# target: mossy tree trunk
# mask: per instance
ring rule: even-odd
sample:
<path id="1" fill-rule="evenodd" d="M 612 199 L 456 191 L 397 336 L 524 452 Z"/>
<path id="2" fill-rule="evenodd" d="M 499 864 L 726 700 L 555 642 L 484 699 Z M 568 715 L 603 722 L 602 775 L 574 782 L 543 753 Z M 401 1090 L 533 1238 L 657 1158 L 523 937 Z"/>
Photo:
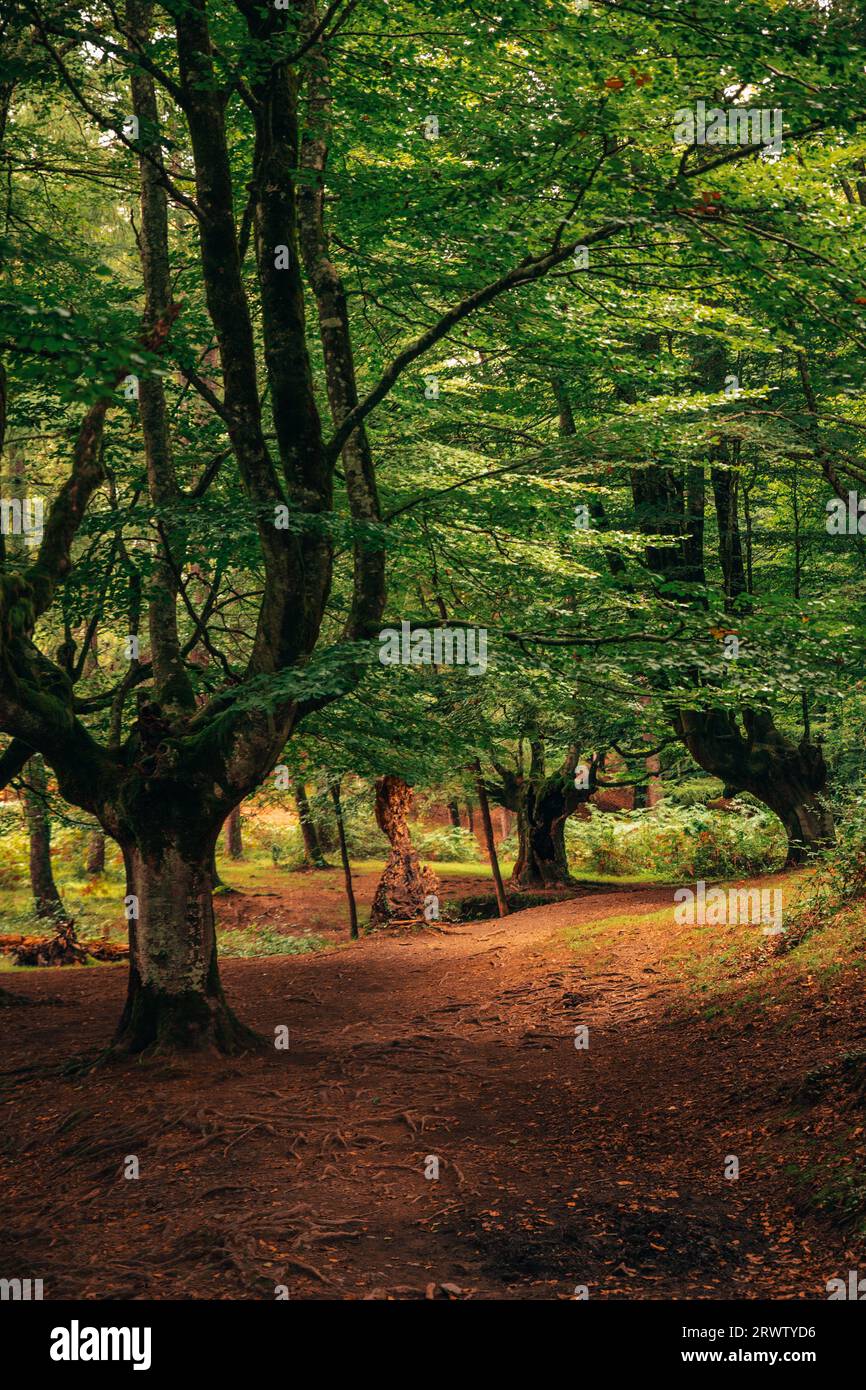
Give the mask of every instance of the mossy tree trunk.
<path id="1" fill-rule="evenodd" d="M 121 793 L 106 806 L 107 830 L 120 844 L 124 857 L 130 956 L 127 998 L 114 1044 L 116 1053 L 215 1050 L 232 1053 L 260 1045 L 262 1040 L 237 1020 L 225 1000 L 219 976 L 213 901 L 213 863 L 216 842 L 228 810 L 217 781 L 226 775 L 200 749 L 198 759 L 181 759 L 163 735 L 153 706 L 142 702 L 135 741 L 137 774 L 125 780 Z"/>
<path id="2" fill-rule="evenodd" d="M 29 841 L 29 873 L 32 894 L 37 917 L 69 921 L 53 875 L 51 855 L 51 827 L 47 794 L 48 782 L 44 761 L 40 756 L 33 756 L 26 765 L 21 793 Z"/>
<path id="3" fill-rule="evenodd" d="M 528 767 L 520 766 L 517 773 L 497 765 L 499 784 L 486 784 L 489 795 L 515 813 L 517 822 L 518 852 L 510 882 L 519 889 L 567 887 L 573 882 L 568 866 L 565 839 L 565 824 L 569 816 L 590 798 L 597 787 L 597 761 L 594 757 L 586 766 L 586 774 L 578 777 L 578 754 L 575 746 L 569 750 L 560 768 L 552 774 L 547 773 L 544 740 L 538 737 L 529 740 L 530 758 Z"/>
<path id="4" fill-rule="evenodd" d="M 305 860 L 307 867 L 314 869 L 326 869 L 330 867 L 326 861 L 304 783 L 300 780 L 295 784 L 294 792 L 304 846 Z"/>

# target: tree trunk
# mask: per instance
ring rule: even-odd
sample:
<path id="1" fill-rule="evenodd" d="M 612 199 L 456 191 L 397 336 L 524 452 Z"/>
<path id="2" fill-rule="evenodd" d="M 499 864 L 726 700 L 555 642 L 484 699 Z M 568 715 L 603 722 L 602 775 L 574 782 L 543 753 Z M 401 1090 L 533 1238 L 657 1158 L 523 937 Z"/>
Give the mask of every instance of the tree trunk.
<path id="1" fill-rule="evenodd" d="M 599 761 L 594 755 L 585 771 L 586 775 L 578 778 L 578 746 L 571 746 L 558 770 L 547 776 L 544 738 L 537 734 L 529 739 L 530 755 L 529 768 L 525 766 L 521 749 L 517 772 L 496 765 L 501 781 L 499 785 L 485 785 L 485 790 L 517 817 L 518 852 L 510 883 L 519 889 L 569 886 L 574 882 L 568 870 L 564 831 L 566 820 L 596 792 Z"/>
<path id="2" fill-rule="evenodd" d="M 215 846 L 211 853 L 210 860 L 210 879 L 212 891 L 223 890 L 227 890 L 227 886 L 220 876 L 216 861 L 216 849 Z"/>
<path id="3" fill-rule="evenodd" d="M 543 776 L 544 761 L 541 742 L 534 742 L 531 761 L 536 773 L 515 779 L 510 791 L 509 805 L 516 799 L 518 839 L 518 855 L 512 874 L 511 884 L 521 889 L 569 886 L 574 882 L 568 868 L 564 830 L 568 818 L 597 791 L 597 761 L 594 757 L 589 765 L 585 785 L 576 786 L 577 750 L 572 748 L 561 768 L 550 776 Z"/>
<path id="4" fill-rule="evenodd" d="M 459 807 L 456 799 L 448 800 L 447 806 L 451 827 L 460 829 L 461 825 Z"/>
<path id="5" fill-rule="evenodd" d="M 26 766 L 24 776 L 26 783 L 21 792 L 29 838 L 29 868 L 31 888 L 37 917 L 69 921 L 53 876 L 51 857 L 51 830 L 47 802 L 47 777 L 44 762 L 40 756 L 31 757 Z"/>
<path id="6" fill-rule="evenodd" d="M 340 793 L 340 785 L 338 780 L 332 783 L 331 792 L 334 807 L 344 879 L 350 919 L 350 939 L 357 939 L 359 934 L 356 902 L 352 881 L 351 869 L 346 839 Z"/>
<path id="7" fill-rule="evenodd" d="M 525 785 L 517 810 L 518 852 L 511 879 L 513 885 L 521 889 L 569 886 L 573 881 L 568 868 L 564 832 L 565 822 L 571 811 L 565 810 L 564 788 L 559 792 L 549 784 L 557 779 L 551 779 L 539 789 L 530 784 Z"/>
<path id="8" fill-rule="evenodd" d="M 810 856 L 833 845 L 835 838 L 835 827 L 832 813 L 811 790 L 797 781 L 782 780 L 772 788 L 772 801 L 769 795 L 763 798 L 768 806 L 778 815 L 784 826 L 788 841 L 786 866 L 793 866 L 806 862 Z"/>
<path id="9" fill-rule="evenodd" d="M 231 812 L 226 822 L 226 834 L 228 856 L 235 861 L 243 859 L 242 825 L 241 820 L 240 806 L 236 806 Z"/>
<path id="10" fill-rule="evenodd" d="M 412 798 L 411 790 L 401 777 L 390 775 L 378 779 L 376 786 L 375 813 L 378 825 L 389 841 L 391 848 L 387 865 L 375 893 L 370 920 L 371 926 L 379 926 L 392 920 L 416 921 L 424 918 L 425 899 L 430 895 L 438 895 L 439 881 L 428 868 L 421 866 L 412 842 L 408 822 Z"/>
<path id="11" fill-rule="evenodd" d="M 297 804 L 300 826 L 304 844 L 305 860 L 307 867 L 315 869 L 326 869 L 330 867 L 326 862 L 315 823 L 313 819 L 309 802 L 303 782 L 299 782 L 295 784 L 294 793 Z"/>
<path id="12" fill-rule="evenodd" d="M 477 792 L 488 856 L 493 874 L 499 917 L 510 915 L 495 846 L 489 803 L 484 785 L 480 759 L 476 759 L 474 765 Z"/>
<path id="13" fill-rule="evenodd" d="M 103 874 L 105 870 L 105 857 L 106 845 L 104 832 L 95 829 L 91 834 L 88 843 L 85 866 L 86 875 L 93 877 Z"/>
<path id="14" fill-rule="evenodd" d="M 213 912 L 210 845 L 193 861 L 173 845 L 145 853 L 137 847 L 125 851 L 128 894 L 133 895 L 129 923 L 130 969 L 128 995 L 114 1046 L 122 1052 L 139 1053 L 145 1050 L 198 1050 L 210 1048 L 232 1054 L 260 1042 L 251 1031 L 239 1023 L 226 1004 L 219 977 Z"/>

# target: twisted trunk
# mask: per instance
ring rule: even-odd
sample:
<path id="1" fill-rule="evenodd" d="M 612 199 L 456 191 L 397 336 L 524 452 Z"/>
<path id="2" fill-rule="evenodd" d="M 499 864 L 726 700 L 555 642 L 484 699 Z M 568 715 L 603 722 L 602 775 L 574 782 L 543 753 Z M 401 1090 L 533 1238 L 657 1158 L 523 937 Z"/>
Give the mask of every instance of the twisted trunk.
<path id="1" fill-rule="evenodd" d="M 412 799 L 411 789 L 399 776 L 387 775 L 376 782 L 375 814 L 378 825 L 391 844 L 389 859 L 375 893 L 370 920 L 371 926 L 379 926 L 392 920 L 415 921 L 424 918 L 425 898 L 438 893 L 439 885 L 435 875 L 425 866 L 421 866 L 411 838 L 408 822 Z"/>
<path id="2" fill-rule="evenodd" d="M 519 889 L 561 887 L 574 883 L 568 868 L 564 830 L 567 818 L 597 790 L 597 758 L 593 758 L 588 767 L 587 786 L 576 785 L 575 776 L 578 757 L 577 748 L 572 746 L 561 766 L 555 773 L 546 776 L 544 740 L 535 738 L 530 741 L 530 763 L 528 771 L 516 774 L 499 769 L 503 780 L 500 789 L 491 789 L 496 798 L 517 815 L 518 855 L 512 872 L 511 883 Z"/>

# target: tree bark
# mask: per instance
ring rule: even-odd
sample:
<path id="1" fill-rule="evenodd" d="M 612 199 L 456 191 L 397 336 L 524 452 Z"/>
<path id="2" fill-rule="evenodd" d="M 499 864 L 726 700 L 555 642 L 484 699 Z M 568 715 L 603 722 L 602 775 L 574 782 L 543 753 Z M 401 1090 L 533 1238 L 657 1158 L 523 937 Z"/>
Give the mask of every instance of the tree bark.
<path id="1" fill-rule="evenodd" d="M 215 1049 L 225 1053 L 236 1053 L 260 1041 L 234 1017 L 225 1000 L 219 978 L 213 909 L 211 869 L 212 845 L 198 858 L 189 858 L 189 851 L 170 844 L 159 850 L 125 849 L 128 894 L 133 895 L 134 916 L 129 919 L 130 970 L 127 999 L 115 1043 L 116 1050 L 127 1052 Z"/>
<path id="2" fill-rule="evenodd" d="M 37 917 L 58 920 L 69 920 L 54 879 L 51 860 L 51 829 L 47 801 L 47 775 L 42 757 L 36 756 L 30 759 L 25 770 L 26 783 L 21 793 L 29 839 L 29 869 L 31 888 Z"/>
<path id="3" fill-rule="evenodd" d="M 243 860 L 242 824 L 241 819 L 240 806 L 236 806 L 232 811 L 226 821 L 226 838 L 228 855 L 233 861 Z"/>
<path id="4" fill-rule="evenodd" d="M 387 774 L 376 782 L 375 814 L 378 825 L 389 841 L 391 847 L 388 862 L 375 892 L 370 921 L 372 926 L 379 926 L 393 920 L 412 921 L 423 919 L 426 896 L 438 894 L 439 884 L 434 874 L 426 867 L 421 866 L 411 839 L 408 820 L 412 799 L 411 789 L 401 777 Z"/>
<path id="5" fill-rule="evenodd" d="M 456 799 L 448 800 L 447 806 L 451 827 L 460 829 L 461 825 L 459 808 Z"/>
<path id="6" fill-rule="evenodd" d="M 480 760 L 476 759 L 474 765 L 477 792 L 488 856 L 493 874 L 497 902 L 500 918 L 510 914 L 496 850 L 489 804 L 484 784 Z"/>
<path id="7" fill-rule="evenodd" d="M 298 781 L 295 786 L 294 793 L 298 809 L 299 821 L 304 844 L 306 866 L 313 869 L 326 869 L 330 867 L 326 862 L 315 823 L 313 819 L 309 802 L 303 782 Z"/>
<path id="8" fill-rule="evenodd" d="M 343 873 L 350 918 L 350 939 L 357 939 L 359 934 L 356 902 L 354 892 L 341 803 L 339 781 L 335 781 L 330 788 L 334 807 Z"/>
<path id="9" fill-rule="evenodd" d="M 104 832 L 95 829 L 90 835 L 86 852 L 85 873 L 92 878 L 104 874 L 105 866 L 106 842 Z"/>

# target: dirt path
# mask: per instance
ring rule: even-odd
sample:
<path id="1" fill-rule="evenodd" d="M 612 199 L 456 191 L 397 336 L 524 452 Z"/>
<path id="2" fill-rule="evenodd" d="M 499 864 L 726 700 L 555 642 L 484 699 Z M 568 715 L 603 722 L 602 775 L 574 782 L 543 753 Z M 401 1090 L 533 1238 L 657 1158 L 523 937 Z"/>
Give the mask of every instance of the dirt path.
<path id="1" fill-rule="evenodd" d="M 290 1029 L 290 1048 L 250 1060 L 163 1061 L 60 1080 L 50 1066 L 106 1041 L 122 1002 L 124 971 L 105 967 L 18 975 L 9 983 L 42 1006 L 0 1011 L 2 1110 L 0 1273 L 42 1277 L 47 1297 L 273 1297 L 276 1284 L 287 1284 L 291 1297 L 570 1297 L 583 1284 L 592 1298 L 763 1297 L 823 1298 L 826 1280 L 857 1265 L 850 1239 L 796 1208 L 798 1187 L 787 1169 L 800 1123 L 784 1100 L 786 1086 L 839 1050 L 839 1033 L 857 1020 L 837 1020 L 832 1041 L 815 1012 L 804 1011 L 799 1033 L 701 1017 L 670 961 L 676 930 L 654 923 L 605 926 L 579 956 L 566 945 L 565 929 L 581 921 L 652 914 L 671 903 L 670 890 L 607 893 L 527 911 L 509 919 L 391 938 L 369 938 L 343 950 L 313 955 L 224 963 L 225 988 L 240 1015 L 270 1037 L 282 1023 Z M 739 1157 L 740 1180 L 724 1179 L 726 1155 Z M 589 1026 L 589 1049 L 575 1048 L 575 1027 Z M 139 1180 L 123 1178 L 125 1160 L 138 1158 Z"/>

